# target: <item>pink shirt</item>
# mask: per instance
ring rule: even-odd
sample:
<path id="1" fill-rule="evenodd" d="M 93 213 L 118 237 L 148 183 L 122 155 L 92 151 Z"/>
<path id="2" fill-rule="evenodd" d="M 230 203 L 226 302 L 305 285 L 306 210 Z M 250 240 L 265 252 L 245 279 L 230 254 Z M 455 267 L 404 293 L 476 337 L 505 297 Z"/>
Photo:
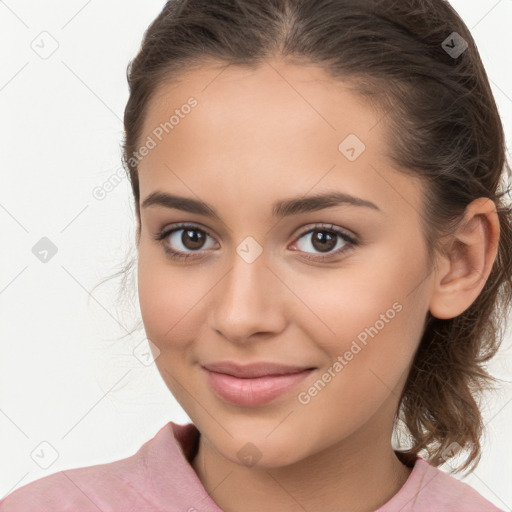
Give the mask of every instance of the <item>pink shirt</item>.
<path id="1" fill-rule="evenodd" d="M 209 496 L 190 463 L 197 449 L 200 431 L 191 423 L 182 425 L 170 422 L 162 428 L 133 455 L 124 459 L 103 464 L 60 471 L 32 482 L 14 491 L 0 502 L 0 512 L 89 511 L 118 511 L 223 512 Z M 398 493 L 375 512 L 481 512 L 486 511 L 503 512 L 480 495 L 476 490 L 418 457 L 408 479 Z"/>

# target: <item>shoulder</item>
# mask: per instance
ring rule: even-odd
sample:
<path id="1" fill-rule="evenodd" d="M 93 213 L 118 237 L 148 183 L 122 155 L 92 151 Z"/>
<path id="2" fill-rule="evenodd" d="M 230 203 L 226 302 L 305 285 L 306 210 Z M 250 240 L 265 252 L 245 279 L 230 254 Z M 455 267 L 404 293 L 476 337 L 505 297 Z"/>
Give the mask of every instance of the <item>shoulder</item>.
<path id="1" fill-rule="evenodd" d="M 110 464 L 71 469 L 57 472 L 29 483 L 12 492 L 0 502 L 0 512 L 30 511 L 71 510 L 102 510 L 101 487 L 105 485 L 109 487 L 109 495 L 118 493 L 122 483 L 122 476 L 116 470 L 119 460 Z"/>
<path id="2" fill-rule="evenodd" d="M 450 474 L 429 464 L 424 458 L 418 457 L 409 478 L 397 494 L 386 504 L 379 508 L 377 512 L 393 512 L 397 510 L 416 512 L 474 512 L 503 512 L 502 510 L 486 499 L 468 484 L 459 480 Z"/>
<path id="3" fill-rule="evenodd" d="M 162 469 L 158 466 L 165 462 L 171 478 L 179 472 L 179 462 L 174 441 L 173 428 L 178 430 L 183 427 L 169 422 L 153 438 L 148 441 L 134 454 L 126 458 L 108 463 L 70 469 L 57 472 L 29 483 L 15 490 L 0 501 L 0 512 L 18 512 L 92 511 L 150 511 L 161 510 L 161 490 L 156 486 L 153 472 Z"/>
<path id="4" fill-rule="evenodd" d="M 145 481 L 144 466 L 141 460 L 142 453 L 138 453 L 128 458 L 109 463 L 60 471 L 29 483 L 14 491 L 0 502 L 0 512 L 30 511 L 83 510 L 108 510 L 107 502 L 116 502 L 125 503 L 127 499 L 133 499 L 136 492 L 135 483 Z"/>

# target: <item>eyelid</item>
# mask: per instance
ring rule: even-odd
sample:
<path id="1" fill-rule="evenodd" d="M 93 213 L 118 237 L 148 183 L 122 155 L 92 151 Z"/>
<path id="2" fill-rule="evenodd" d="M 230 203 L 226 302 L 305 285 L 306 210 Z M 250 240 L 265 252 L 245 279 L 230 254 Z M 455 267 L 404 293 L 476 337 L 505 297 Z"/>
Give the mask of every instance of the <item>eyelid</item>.
<path id="1" fill-rule="evenodd" d="M 337 226 L 331 223 L 312 223 L 309 227 L 301 228 L 301 231 L 296 235 L 296 239 L 300 238 L 304 235 L 311 232 L 316 231 L 322 231 L 322 230 L 334 232 L 339 235 L 342 235 L 348 239 L 351 243 L 356 244 L 359 242 L 357 236 L 345 229 Z"/>
<path id="2" fill-rule="evenodd" d="M 155 240 L 161 242 L 172 234 L 177 231 L 184 230 L 195 230 L 204 232 L 207 236 L 214 240 L 217 245 L 218 243 L 216 239 L 212 234 L 210 230 L 197 223 L 186 222 L 182 222 L 163 228 L 151 238 Z M 200 253 L 205 251 L 203 250 L 199 250 L 197 251 L 192 251 L 188 254 Z"/>
<path id="3" fill-rule="evenodd" d="M 183 229 L 194 229 L 202 231 L 212 238 L 215 239 L 210 230 L 199 223 L 193 222 L 178 222 L 162 228 L 152 237 L 156 240 L 161 240 L 169 236 L 172 232 L 177 231 Z"/>

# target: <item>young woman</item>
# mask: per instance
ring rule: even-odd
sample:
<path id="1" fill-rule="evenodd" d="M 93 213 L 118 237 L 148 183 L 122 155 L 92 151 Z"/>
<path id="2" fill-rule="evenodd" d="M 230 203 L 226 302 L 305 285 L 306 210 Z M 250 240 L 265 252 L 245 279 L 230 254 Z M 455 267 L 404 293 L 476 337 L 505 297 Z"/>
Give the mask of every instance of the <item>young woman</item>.
<path id="1" fill-rule="evenodd" d="M 502 125 L 483 65 L 470 32 L 450 5 L 442 0 L 220 0 L 169 1 L 145 33 L 141 49 L 128 68 L 130 95 L 125 112 L 124 163 L 131 181 L 137 217 L 138 287 L 143 323 L 157 367 L 167 386 L 193 422 L 184 426 L 170 421 L 132 457 L 110 463 L 58 472 L 19 488 L 0 503 L 0 510 L 267 511 L 498 511 L 497 507 L 438 466 L 446 462 L 458 471 L 478 464 L 483 423 L 477 397 L 492 381 L 484 366 L 500 346 L 499 328 L 509 310 L 512 291 L 512 223 L 504 189 L 507 166 Z"/>

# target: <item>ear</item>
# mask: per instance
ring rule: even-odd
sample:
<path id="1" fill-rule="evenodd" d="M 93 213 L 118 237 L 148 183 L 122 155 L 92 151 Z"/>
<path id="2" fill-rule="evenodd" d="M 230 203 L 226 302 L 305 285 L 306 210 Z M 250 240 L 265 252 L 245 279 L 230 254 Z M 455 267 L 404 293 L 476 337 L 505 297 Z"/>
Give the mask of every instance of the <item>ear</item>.
<path id="1" fill-rule="evenodd" d="M 488 198 L 481 197 L 473 201 L 467 206 L 464 217 L 453 234 L 451 234 L 446 253 L 437 257 L 435 268 L 435 276 L 429 310 L 433 316 L 440 319 L 448 319 L 456 317 L 465 311 L 477 298 L 484 286 L 491 271 L 497 253 L 500 230 L 499 220 L 494 202 Z"/>

